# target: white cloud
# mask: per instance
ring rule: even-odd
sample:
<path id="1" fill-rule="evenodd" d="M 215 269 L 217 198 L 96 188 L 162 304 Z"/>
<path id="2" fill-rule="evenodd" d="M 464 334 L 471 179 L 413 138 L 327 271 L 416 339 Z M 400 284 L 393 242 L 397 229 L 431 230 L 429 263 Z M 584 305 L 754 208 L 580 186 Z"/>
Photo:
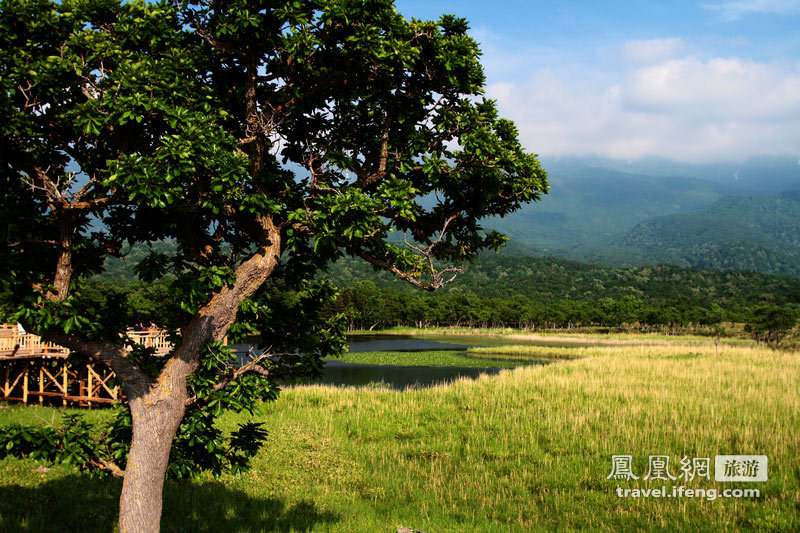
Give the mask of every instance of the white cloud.
<path id="1" fill-rule="evenodd" d="M 678 38 L 664 38 L 660 39 L 638 40 L 625 42 L 623 48 L 623 53 L 625 57 L 632 61 L 645 63 L 669 58 L 673 57 L 684 48 L 684 43 L 682 39 Z"/>
<path id="2" fill-rule="evenodd" d="M 639 69 L 630 74 L 623 83 L 623 103 L 630 108 L 650 112 L 676 112 L 689 113 L 708 120 L 780 121 L 800 114 L 800 72 L 783 69 L 777 66 L 745 60 L 716 58 L 704 62 L 692 57 L 679 60 L 672 60 Z"/>
<path id="3" fill-rule="evenodd" d="M 704 4 L 704 8 L 719 12 L 722 18 L 727 21 L 732 21 L 740 19 L 744 16 L 750 14 L 775 14 L 786 15 L 800 12 L 800 0 L 731 0 L 710 4 Z"/>
<path id="4" fill-rule="evenodd" d="M 691 161 L 742 159 L 753 155 L 773 153 L 800 153 L 800 66 L 786 66 L 734 59 L 717 58 L 705 61 L 690 57 L 668 60 L 641 66 L 629 72 L 616 82 L 601 88 L 591 88 L 565 83 L 563 78 L 546 69 L 540 71 L 526 83 L 498 83 L 489 85 L 487 95 L 498 100 L 502 113 L 517 122 L 524 143 L 532 151 L 546 155 L 593 153 L 612 157 L 627 158 L 656 155 Z"/>

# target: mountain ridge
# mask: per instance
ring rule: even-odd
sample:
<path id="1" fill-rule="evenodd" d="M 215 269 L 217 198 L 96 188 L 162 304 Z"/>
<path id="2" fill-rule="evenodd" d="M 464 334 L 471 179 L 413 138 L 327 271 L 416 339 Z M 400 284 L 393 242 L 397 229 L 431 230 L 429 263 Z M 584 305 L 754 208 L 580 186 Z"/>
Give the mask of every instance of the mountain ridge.
<path id="1" fill-rule="evenodd" d="M 800 194 L 800 169 L 793 158 L 762 158 L 743 164 L 694 165 L 656 161 L 662 168 L 648 167 L 644 161 L 630 163 L 593 157 L 571 157 L 544 164 L 551 177 L 552 190 L 540 202 L 528 205 L 506 218 L 486 222 L 487 227 L 507 234 L 516 244 L 514 255 L 522 255 L 519 250 L 527 250 L 529 255 L 549 256 L 610 266 L 628 267 L 662 263 L 699 267 L 757 271 L 782 275 L 800 276 L 800 212 L 795 208 Z M 760 160 L 769 163 L 772 181 L 760 190 L 753 166 Z M 722 171 L 742 174 L 739 185 L 726 183 Z M 691 175 L 713 170 L 717 173 L 712 180 Z M 683 176 L 667 175 L 668 171 L 683 172 Z M 619 170 L 622 164 L 630 171 Z"/>

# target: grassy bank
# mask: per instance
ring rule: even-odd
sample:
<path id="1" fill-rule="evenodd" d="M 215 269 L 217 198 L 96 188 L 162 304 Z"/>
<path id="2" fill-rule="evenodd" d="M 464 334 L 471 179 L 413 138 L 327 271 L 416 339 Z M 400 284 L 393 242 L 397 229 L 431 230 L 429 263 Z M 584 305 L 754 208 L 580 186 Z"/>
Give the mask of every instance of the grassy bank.
<path id="1" fill-rule="evenodd" d="M 269 442 L 247 474 L 166 487 L 163 529 L 167 531 L 333 531 L 394 532 L 400 525 L 427 531 L 519 531 L 563 529 L 679 531 L 795 531 L 800 529 L 800 392 L 800 354 L 745 346 L 721 345 L 717 356 L 713 344 L 665 342 L 658 346 L 628 345 L 562 348 L 577 359 L 504 371 L 498 375 L 427 389 L 407 391 L 301 386 L 286 391 L 259 416 L 270 430 Z M 35 462 L 8 458 L 0 462 L 0 530 L 110 530 L 114 521 L 119 482 L 92 480 L 63 466 L 40 473 Z M 759 499 L 618 498 L 616 488 L 670 487 L 678 482 L 644 481 L 649 455 L 670 455 L 670 471 L 677 476 L 682 456 L 712 458 L 712 479 L 681 483 L 692 488 L 761 488 Z M 714 483 L 713 458 L 719 454 L 757 454 L 769 457 L 768 483 Z M 49 409 L 14 407 L 0 410 L 0 424 L 23 419 L 34 425 L 50 418 Z M 609 481 L 612 454 L 631 454 L 637 481 Z M 220 425 L 231 429 L 242 417 L 224 416 Z"/>
<path id="2" fill-rule="evenodd" d="M 575 330 L 532 331 L 513 328 L 430 327 L 422 328 L 399 326 L 377 331 L 358 330 L 347 333 L 353 336 L 395 335 L 414 336 L 468 336 L 495 337 L 509 341 L 516 340 L 538 342 L 548 342 L 570 344 L 586 344 L 616 346 L 621 345 L 661 344 L 670 343 L 684 344 L 689 343 L 704 345 L 714 341 L 710 336 L 684 334 L 668 335 L 652 333 L 618 332 L 597 334 Z M 754 340 L 741 337 L 722 337 L 718 343 L 734 346 L 757 346 Z"/>

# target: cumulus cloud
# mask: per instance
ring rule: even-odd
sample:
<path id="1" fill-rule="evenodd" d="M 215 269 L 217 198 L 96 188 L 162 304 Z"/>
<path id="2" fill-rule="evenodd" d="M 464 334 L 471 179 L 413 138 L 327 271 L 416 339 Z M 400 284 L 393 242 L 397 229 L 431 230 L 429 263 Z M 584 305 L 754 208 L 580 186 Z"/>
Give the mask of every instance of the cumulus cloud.
<path id="1" fill-rule="evenodd" d="M 658 39 L 638 40 L 625 42 L 623 48 L 623 53 L 626 58 L 635 62 L 648 63 L 673 57 L 684 48 L 683 40 L 679 38 L 662 38 Z"/>
<path id="2" fill-rule="evenodd" d="M 750 14 L 775 14 L 786 15 L 800 12 L 800 0 L 729 0 L 727 1 L 705 4 L 705 8 L 718 12 L 723 19 L 729 21 L 739 20 L 744 16 Z"/>
<path id="3" fill-rule="evenodd" d="M 653 112 L 672 112 L 679 109 L 709 120 L 780 121 L 791 118 L 797 119 L 800 112 L 800 72 L 783 69 L 777 66 L 745 60 L 716 58 L 704 62 L 692 57 L 680 60 L 671 60 L 634 71 L 623 83 L 623 97 L 625 104 L 635 109 Z"/>
<path id="4" fill-rule="evenodd" d="M 544 155 L 591 153 L 621 158 L 632 158 L 654 155 L 694 161 L 737 159 L 764 153 L 800 153 L 800 65 L 788 66 L 735 59 L 718 58 L 707 60 L 688 57 L 680 59 L 670 59 L 636 67 L 614 83 L 598 88 L 566 83 L 562 77 L 544 68 L 525 83 L 495 83 L 488 87 L 488 96 L 498 100 L 502 112 L 517 123 L 525 143 L 531 150 Z"/>

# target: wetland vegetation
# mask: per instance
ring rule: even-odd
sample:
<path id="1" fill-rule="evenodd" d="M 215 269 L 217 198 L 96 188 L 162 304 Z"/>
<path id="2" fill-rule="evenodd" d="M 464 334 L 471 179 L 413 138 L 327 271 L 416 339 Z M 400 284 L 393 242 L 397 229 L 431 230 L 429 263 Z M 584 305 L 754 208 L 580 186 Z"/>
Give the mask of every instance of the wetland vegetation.
<path id="1" fill-rule="evenodd" d="M 505 335 L 475 339 L 459 334 L 462 345 L 482 344 L 466 353 L 483 358 L 495 356 L 527 363 L 554 356 L 559 362 L 546 365 L 524 365 L 471 379 L 459 379 L 437 386 L 399 390 L 385 385 L 358 386 L 303 385 L 286 388 L 277 401 L 263 404 L 258 418 L 269 431 L 269 445 L 255 457 L 252 471 L 237 476 L 226 474 L 216 479 L 204 474 L 190 483 L 166 484 L 163 530 L 393 531 L 401 526 L 428 531 L 520 531 L 561 529 L 742 531 L 797 531 L 800 482 L 796 461 L 800 447 L 800 353 L 746 342 L 714 344 L 709 338 L 620 335 L 616 337 L 584 335 L 549 346 L 537 345 L 541 337 L 526 338 L 508 330 Z M 119 481 L 93 480 L 73 467 L 49 465 L 8 456 L 0 462 L 3 482 L 0 503 L 0 530 L 42 531 L 55 528 L 49 516 L 58 515 L 61 530 L 107 531 L 114 527 Z M 682 457 L 713 457 L 719 454 L 761 454 L 769 457 L 769 478 L 757 499 L 658 498 L 618 498 L 615 487 L 644 488 L 654 485 L 641 479 L 650 454 L 670 455 L 675 476 Z M 0 410 L 0 423 L 47 424 L 56 419 L 51 408 L 10 406 Z M 631 454 L 638 481 L 622 481 L 608 479 L 613 454 Z M 407 363 L 425 353 L 396 351 L 378 356 L 375 352 L 351 353 L 361 361 Z M 704 489 L 747 486 L 716 482 L 697 478 L 685 486 Z M 244 416 L 226 413 L 217 425 L 230 432 Z M 431 357 L 445 364 L 460 351 L 439 351 Z M 97 423 L 110 417 L 110 410 L 87 413 Z"/>

